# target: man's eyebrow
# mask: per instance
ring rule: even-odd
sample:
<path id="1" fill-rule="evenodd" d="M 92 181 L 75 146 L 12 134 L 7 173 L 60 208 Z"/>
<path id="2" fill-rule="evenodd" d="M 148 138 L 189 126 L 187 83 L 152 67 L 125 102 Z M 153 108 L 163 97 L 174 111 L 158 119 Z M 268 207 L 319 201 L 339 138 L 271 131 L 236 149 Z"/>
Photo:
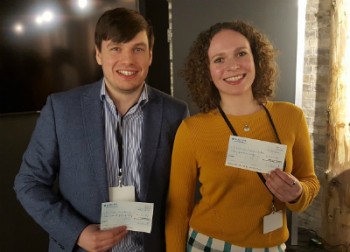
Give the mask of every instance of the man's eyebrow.
<path id="1" fill-rule="evenodd" d="M 138 42 L 140 43 L 135 43 L 135 46 L 143 46 L 147 47 L 147 43 L 143 42 Z"/>

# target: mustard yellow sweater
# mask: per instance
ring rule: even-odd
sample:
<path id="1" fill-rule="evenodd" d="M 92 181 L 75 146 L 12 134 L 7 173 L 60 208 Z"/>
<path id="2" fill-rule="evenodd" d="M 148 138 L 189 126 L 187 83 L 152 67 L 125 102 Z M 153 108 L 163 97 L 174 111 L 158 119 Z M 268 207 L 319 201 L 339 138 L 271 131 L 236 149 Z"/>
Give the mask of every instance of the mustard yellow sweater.
<path id="1" fill-rule="evenodd" d="M 304 192 L 295 204 L 276 202 L 277 210 L 284 210 L 284 227 L 263 235 L 263 216 L 271 214 L 272 195 L 259 178 L 257 173 L 233 167 L 225 166 L 229 138 L 232 134 L 218 110 L 214 110 L 208 113 L 201 113 L 184 120 L 179 128 L 175 139 L 172 160 L 170 183 L 167 205 L 166 230 L 166 240 L 167 252 L 181 252 L 185 251 L 189 226 L 199 232 L 235 245 L 245 247 L 271 247 L 285 242 L 289 235 L 286 222 L 286 207 L 293 211 L 302 211 L 308 207 L 319 191 L 319 182 L 314 172 L 312 153 L 309 135 L 305 118 L 301 109 L 290 103 L 282 102 L 268 102 L 266 106 L 270 112 L 282 144 L 287 145 L 286 162 L 286 172 L 291 173 L 300 180 Z M 273 129 L 268 119 L 266 112 L 262 109 L 254 114 L 241 116 L 227 116 L 239 136 L 271 142 L 277 142 Z M 197 178 L 201 184 L 200 191 L 202 197 L 198 202 L 194 202 L 194 196 Z M 246 133 L 243 129 L 246 124 L 250 126 L 250 131 Z"/>

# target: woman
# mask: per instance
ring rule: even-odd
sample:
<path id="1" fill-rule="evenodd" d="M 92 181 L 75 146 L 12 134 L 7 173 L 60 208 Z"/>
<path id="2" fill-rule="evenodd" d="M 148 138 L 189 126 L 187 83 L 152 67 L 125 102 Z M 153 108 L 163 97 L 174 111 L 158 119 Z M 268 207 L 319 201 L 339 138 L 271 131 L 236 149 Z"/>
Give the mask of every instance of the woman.
<path id="1" fill-rule="evenodd" d="M 277 68 L 275 60 L 276 53 L 268 39 L 249 24 L 241 21 L 217 23 L 200 34 L 194 42 L 189 53 L 183 73 L 193 100 L 202 112 L 183 121 L 178 130 L 174 145 L 167 209 L 166 230 L 167 252 L 199 251 L 285 251 L 285 242 L 289 236 L 286 220 L 286 209 L 298 212 L 305 210 L 310 204 L 319 191 L 319 182 L 314 172 L 311 146 L 306 121 L 301 109 L 290 103 L 269 101 L 273 94 L 277 75 Z M 228 145 L 230 135 L 286 145 L 284 167 L 262 174 L 254 171 L 226 165 L 228 154 Z M 198 179 L 200 184 L 201 199 L 197 201 L 193 200 Z"/>

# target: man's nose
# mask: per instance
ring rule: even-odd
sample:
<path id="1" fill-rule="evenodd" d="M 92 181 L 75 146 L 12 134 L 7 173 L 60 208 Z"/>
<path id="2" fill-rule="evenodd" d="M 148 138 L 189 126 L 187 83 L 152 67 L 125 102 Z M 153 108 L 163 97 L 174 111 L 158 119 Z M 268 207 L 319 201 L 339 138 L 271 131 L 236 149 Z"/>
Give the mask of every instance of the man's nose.
<path id="1" fill-rule="evenodd" d="M 133 53 L 129 51 L 122 51 L 122 53 L 120 55 L 120 60 L 123 62 L 132 62 L 133 60 Z"/>

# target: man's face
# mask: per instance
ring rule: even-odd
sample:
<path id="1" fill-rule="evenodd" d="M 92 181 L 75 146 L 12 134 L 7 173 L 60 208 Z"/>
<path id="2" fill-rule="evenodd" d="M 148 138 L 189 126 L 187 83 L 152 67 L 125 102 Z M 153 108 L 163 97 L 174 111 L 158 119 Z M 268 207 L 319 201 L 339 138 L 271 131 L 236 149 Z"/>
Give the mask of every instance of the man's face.
<path id="1" fill-rule="evenodd" d="M 108 90 L 113 93 L 132 93 L 142 88 L 144 82 L 147 76 L 152 60 L 152 51 L 149 47 L 146 31 L 140 31 L 131 41 L 124 43 L 117 43 L 110 40 L 106 41 L 102 41 L 101 50 L 96 47 L 96 59 L 98 64 L 102 66 L 102 68 Z"/>

